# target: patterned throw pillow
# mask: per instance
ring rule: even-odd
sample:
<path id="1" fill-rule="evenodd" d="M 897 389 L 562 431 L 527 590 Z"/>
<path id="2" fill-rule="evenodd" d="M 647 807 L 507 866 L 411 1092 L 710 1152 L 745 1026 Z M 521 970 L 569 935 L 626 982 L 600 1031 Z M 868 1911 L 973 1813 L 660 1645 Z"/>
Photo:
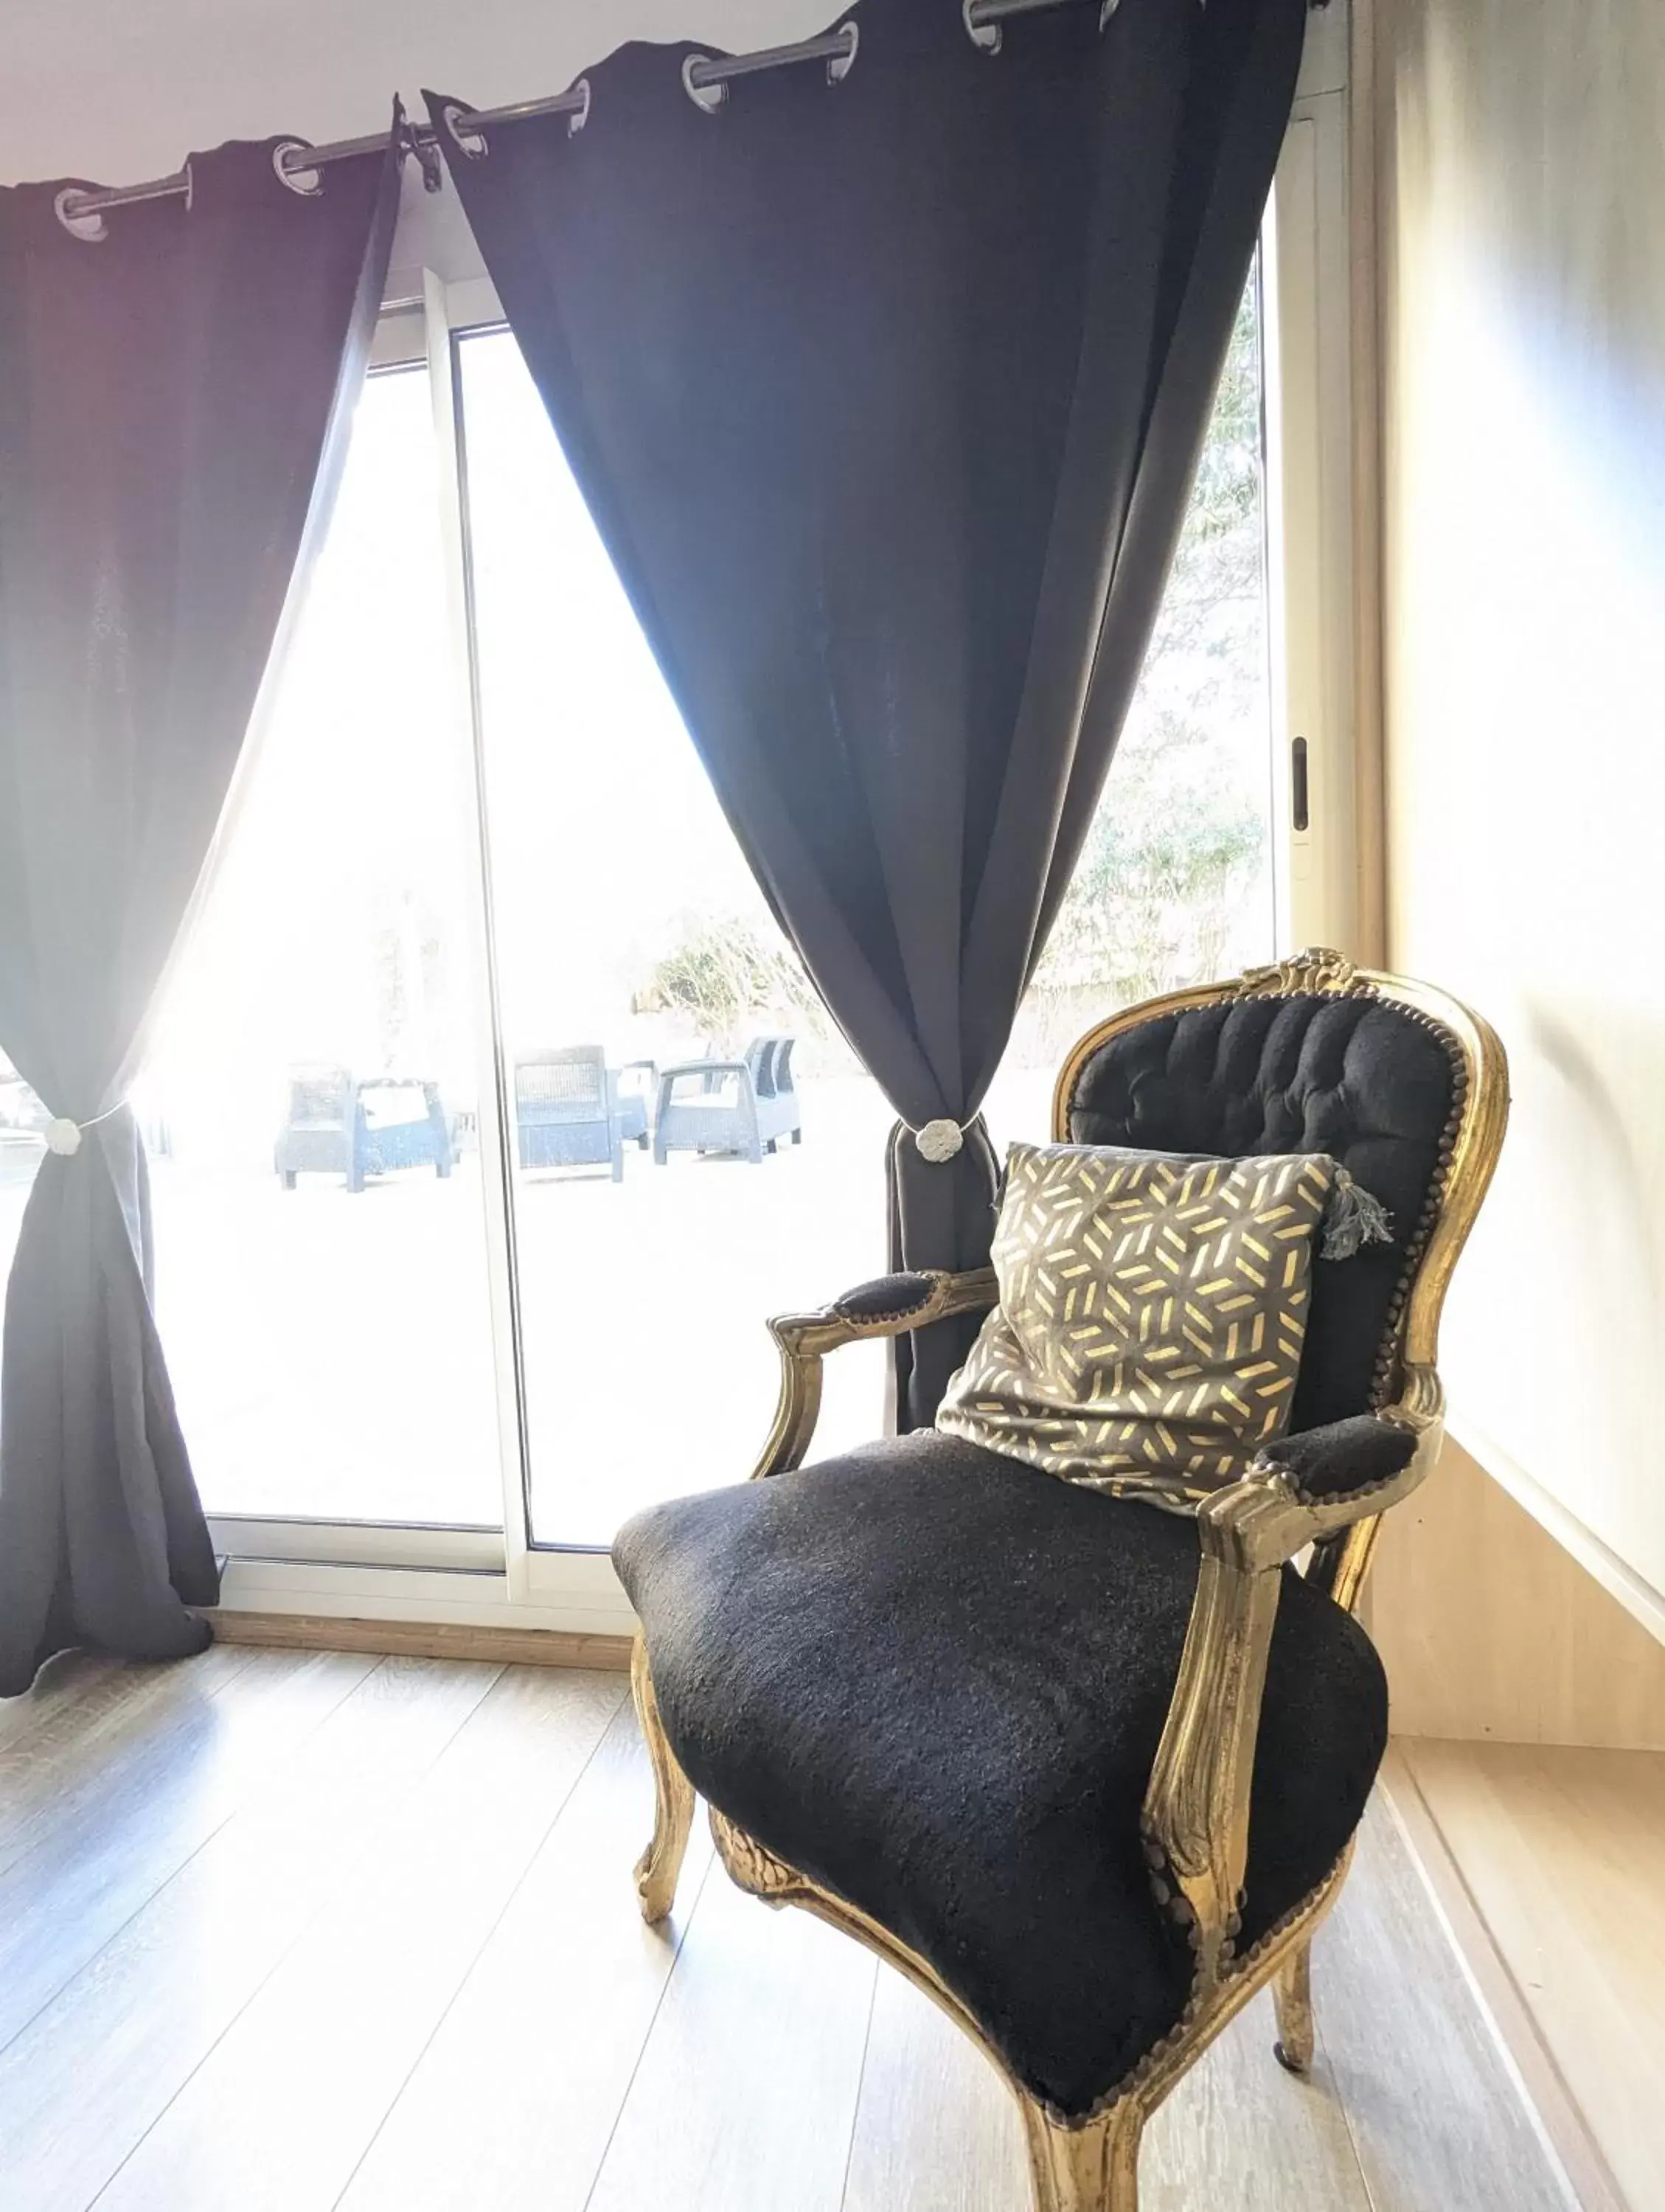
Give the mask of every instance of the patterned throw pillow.
<path id="1" fill-rule="evenodd" d="M 1145 1487 L 1150 1477 L 1179 1478 L 1178 1489 L 1202 1491 L 1233 1479 L 1286 1426 L 1303 1348 L 1316 1238 L 1334 1198 L 1358 1206 L 1349 1178 L 1327 1154 L 1278 1155 L 1242 1159 L 1190 1158 L 1082 1146 L 1012 1146 L 993 1255 L 1000 1300 L 946 1391 L 937 1428 L 1075 1480 L 1109 1489 Z"/>

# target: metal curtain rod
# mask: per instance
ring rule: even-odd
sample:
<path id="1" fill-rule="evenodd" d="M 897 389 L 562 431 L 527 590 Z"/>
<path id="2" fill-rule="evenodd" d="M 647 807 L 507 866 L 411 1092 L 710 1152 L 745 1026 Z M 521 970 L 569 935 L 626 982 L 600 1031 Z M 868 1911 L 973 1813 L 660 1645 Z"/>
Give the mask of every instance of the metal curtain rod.
<path id="1" fill-rule="evenodd" d="M 691 100 L 710 112 L 722 106 L 729 82 L 767 70 L 811 61 L 826 62 L 829 83 L 840 83 L 854 64 L 859 41 L 858 26 L 851 20 L 833 31 L 806 40 L 734 56 L 691 55 L 684 65 L 684 82 Z M 566 114 L 574 134 L 588 121 L 592 97 L 588 79 L 581 77 L 569 89 L 556 95 L 485 110 L 450 106 L 445 119 L 465 154 L 484 153 L 486 131 L 495 125 L 540 116 Z M 124 187 L 60 191 L 55 204 L 60 221 L 81 237 L 104 237 L 103 215 L 112 209 L 179 196 L 190 202 L 192 183 L 189 165 L 173 174 Z M 274 167 L 290 188 L 310 195 L 322 189 L 316 173 L 330 164 L 381 150 L 388 142 L 379 135 L 318 145 L 286 138 L 274 150 Z M 999 50 L 1002 20 L 1074 3 L 1073 0 L 963 0 L 963 19 L 974 43 L 991 52 Z M 428 190 L 441 189 L 437 133 L 431 126 L 407 122 L 400 130 L 400 149 L 421 161 Z M 1120 0 L 1101 0 L 1101 25 L 1113 15 Z"/>

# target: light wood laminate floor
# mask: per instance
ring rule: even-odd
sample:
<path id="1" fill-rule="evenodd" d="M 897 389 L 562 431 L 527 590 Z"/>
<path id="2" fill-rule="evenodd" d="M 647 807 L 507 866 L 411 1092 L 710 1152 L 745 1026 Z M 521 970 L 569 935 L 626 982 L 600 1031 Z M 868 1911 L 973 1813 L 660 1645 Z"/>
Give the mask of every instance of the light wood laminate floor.
<path id="1" fill-rule="evenodd" d="M 697 1826 L 674 1924 L 660 1934 L 640 1923 L 629 1870 L 647 1829 L 652 1788 L 623 1678 L 613 1674 L 224 1646 L 172 1669 L 61 1660 L 26 1698 L 0 1707 L 0 2204 L 11 2212 L 1022 2212 L 1026 2203 L 1017 2118 L 994 2075 L 924 2000 L 856 1947 L 799 1912 L 772 1913 L 728 1885 Z M 1475 2006 L 1389 1812 L 1369 1818 L 1353 1880 L 1316 1952 L 1321 2059 L 1310 2082 L 1292 2081 L 1273 2062 L 1269 2004 L 1259 1999 L 1170 2101 L 1147 2136 L 1142 2166 L 1145 2212 L 1564 2212 L 1571 2203 Z"/>
<path id="2" fill-rule="evenodd" d="M 1460 1743 L 1414 1740 L 1399 1747 L 1519 1996 L 1610 2169 L 1617 2194 L 1638 2210 L 1665 2205 L 1665 2101 L 1660 2094 L 1665 2059 L 1665 1753 L 1504 1743 Z"/>

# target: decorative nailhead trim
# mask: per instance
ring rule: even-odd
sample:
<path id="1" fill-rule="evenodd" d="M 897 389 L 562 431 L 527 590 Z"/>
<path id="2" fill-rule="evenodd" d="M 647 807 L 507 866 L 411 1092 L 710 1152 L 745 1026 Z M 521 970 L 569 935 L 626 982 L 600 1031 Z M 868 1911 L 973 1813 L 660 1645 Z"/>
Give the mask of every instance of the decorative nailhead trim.
<path id="1" fill-rule="evenodd" d="M 1311 1490 L 1303 1486 L 1293 1491 L 1297 1502 L 1303 1505 L 1315 1506 L 1334 1503 L 1344 1498 L 1352 1500 L 1366 1499 L 1390 1487 L 1401 1478 L 1406 1470 L 1401 1468 L 1370 1484 L 1343 1490 Z"/>
<path id="2" fill-rule="evenodd" d="M 1255 993 L 1262 999 L 1372 999 L 1437 1038 L 1452 1069 L 1450 1105 L 1436 1149 L 1435 1167 L 1390 1300 L 1372 1377 L 1370 1410 L 1377 1413 L 1396 1396 L 1400 1363 L 1400 1333 L 1409 1297 L 1443 1206 L 1449 1172 L 1468 1103 L 1468 1079 L 1461 1041 L 1453 1031 L 1419 1009 L 1383 996 L 1376 985 L 1357 979 L 1342 990 Z M 1079 2129 L 1138 2089 L 1195 2022 L 1202 2006 L 1195 1984 L 1175 2026 L 1146 2050 L 1135 2064 L 1082 2115 L 1067 2114 L 1042 2101 L 1048 2117 L 1060 2125 Z M 1327 1875 L 1240 1956 L 1235 1948 L 1247 1893 L 1239 1892 L 1238 1909 L 1227 1918 L 1220 1963 L 1236 1976 L 1248 1975 L 1334 1881 L 1340 1858 Z M 1147 1817 L 1140 1812 L 1141 1848 L 1156 1905 L 1167 1918 L 1185 1929 L 1194 1954 L 1200 1947 L 1196 1918 Z M 1066 1113 L 1073 1114 L 1082 1080 L 1097 1054 L 1082 1063 Z M 1349 1495 L 1367 1497 L 1400 1478 L 1398 1473 Z"/>
<path id="3" fill-rule="evenodd" d="M 1401 1359 L 1400 1334 L 1408 1301 L 1429 1243 L 1443 1210 L 1452 1160 L 1468 1103 L 1468 1079 L 1461 1042 L 1455 1033 L 1419 1009 L 1396 1006 L 1395 1010 L 1435 1036 L 1445 1051 L 1452 1070 L 1451 1097 L 1447 1119 L 1437 1146 L 1435 1166 L 1423 1204 L 1407 1247 L 1404 1264 L 1389 1301 L 1382 1339 L 1373 1371 L 1370 1406 L 1376 1412 L 1392 1402 L 1398 1394 Z"/>
<path id="4" fill-rule="evenodd" d="M 1341 1489 L 1315 1489 L 1292 1482 L 1288 1468 L 1268 1458 L 1264 1464 L 1272 1471 L 1284 1476 L 1298 1504 L 1314 1505 L 1331 1503 L 1343 1497 L 1352 1499 L 1366 1498 L 1399 1481 L 1411 1462 L 1371 1482 Z M 1413 1436 L 1407 1425 L 1392 1421 L 1381 1409 L 1375 1409 L 1376 1417 L 1385 1426 L 1406 1428 Z"/>
<path id="5" fill-rule="evenodd" d="M 857 1326 L 876 1326 L 910 1317 L 922 1312 L 931 1301 L 928 1297 L 909 1306 L 877 1313 L 859 1312 L 848 1309 L 841 1303 L 832 1309 L 839 1319 Z"/>
<path id="6" fill-rule="evenodd" d="M 839 1319 L 856 1326 L 877 1326 L 907 1318 L 923 1311 L 937 1295 L 938 1285 L 927 1281 L 924 1292 L 913 1302 L 901 1306 L 872 1313 L 854 1310 L 850 1302 L 869 1285 L 863 1285 L 834 1300 L 829 1310 Z"/>
<path id="7" fill-rule="evenodd" d="M 1199 1950 L 1200 1936 L 1195 1910 L 1183 1891 L 1180 1880 L 1158 1837 L 1150 1816 L 1142 1808 L 1139 1816 L 1141 1850 L 1146 1865 L 1151 1892 L 1163 1916 L 1185 1931 L 1194 1955 Z"/>
<path id="8" fill-rule="evenodd" d="M 1203 2008 L 1195 1987 L 1173 2027 L 1146 2050 L 1134 2065 L 1082 2114 L 1067 2114 L 1041 2099 L 1043 2111 L 1057 2125 L 1073 2130 L 1089 2124 L 1143 2085 L 1170 2051 L 1184 2039 Z M 1240 1955 L 1230 1939 L 1240 1932 L 1246 1892 L 1238 1892 L 1238 1909 L 1227 1920 L 1228 1940 L 1222 1946 L 1222 1966 L 1230 1966 L 1232 1979 L 1251 1973 L 1267 1952 L 1308 1914 L 1336 1880 L 1350 1843 L 1323 1878 Z M 1147 1861 L 1154 1838 L 1148 1816 L 1140 1811 L 1141 1838 Z"/>

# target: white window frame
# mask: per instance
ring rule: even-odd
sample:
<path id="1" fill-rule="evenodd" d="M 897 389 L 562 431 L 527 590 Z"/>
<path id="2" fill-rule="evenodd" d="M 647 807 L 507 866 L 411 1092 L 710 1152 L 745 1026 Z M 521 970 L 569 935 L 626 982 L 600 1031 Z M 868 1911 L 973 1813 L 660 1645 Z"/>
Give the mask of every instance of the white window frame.
<path id="1" fill-rule="evenodd" d="M 501 1532 L 215 1515 L 210 1522 L 225 1561 L 222 1605 L 229 1609 L 611 1635 L 629 1633 L 634 1617 L 605 1551 L 533 1543 L 506 1133 L 507 1111 L 489 904 L 489 844 L 473 641 L 462 427 L 454 366 L 457 337 L 505 320 L 488 278 L 408 269 L 394 272 L 372 356 L 373 368 L 425 362 L 433 394 L 451 616 L 459 804 L 477 827 L 474 952 L 486 988 L 479 994 L 480 1153 L 485 1194 L 504 1527 Z M 1274 878 L 1279 951 L 1313 943 L 1356 946 L 1361 927 L 1357 860 L 1360 794 L 1355 761 L 1351 342 L 1347 197 L 1346 8 L 1339 1 L 1311 15 L 1302 80 L 1262 234 Z M 1306 739 L 1310 816 L 1303 832 L 1291 826 L 1291 744 Z"/>
<path id="2" fill-rule="evenodd" d="M 1356 953 L 1366 939 L 1359 879 L 1360 809 L 1355 678 L 1354 516 L 1350 240 L 1348 197 L 1347 7 L 1336 0 L 1310 14 L 1301 79 L 1262 234 L 1273 785 L 1274 859 L 1279 952 L 1319 944 Z M 1308 820 L 1304 830 L 1294 827 L 1291 750 L 1297 738 L 1307 745 Z"/>

